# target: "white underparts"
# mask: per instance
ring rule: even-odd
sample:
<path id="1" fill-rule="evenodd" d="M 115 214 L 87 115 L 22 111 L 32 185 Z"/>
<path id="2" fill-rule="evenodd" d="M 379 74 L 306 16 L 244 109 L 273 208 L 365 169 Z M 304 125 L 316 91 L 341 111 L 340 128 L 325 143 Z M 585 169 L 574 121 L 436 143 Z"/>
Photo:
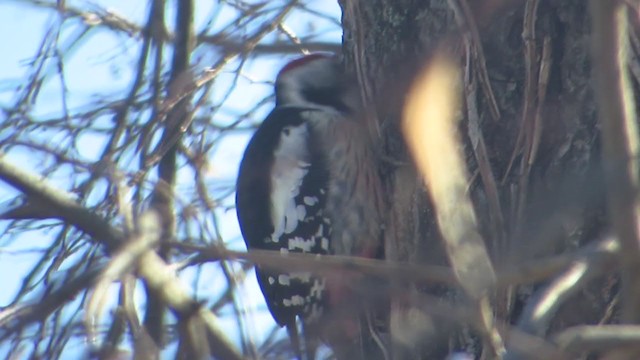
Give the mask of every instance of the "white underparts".
<path id="1" fill-rule="evenodd" d="M 321 199 L 316 196 L 300 196 L 300 192 L 303 181 L 309 171 L 310 163 L 310 156 L 307 143 L 309 134 L 306 122 L 301 125 L 285 127 L 281 132 L 278 144 L 274 154 L 274 160 L 271 171 L 271 218 L 274 230 L 270 237 L 270 241 L 280 244 L 280 254 L 297 253 L 310 253 L 319 249 L 313 249 L 319 243 L 323 252 L 328 253 L 329 247 L 329 240 L 324 231 L 331 228 L 327 218 L 313 218 L 317 214 L 309 213 L 309 209 L 318 205 Z M 322 308 L 320 304 L 325 288 L 325 280 L 316 278 L 308 271 L 302 271 L 283 274 L 268 277 L 268 284 L 283 289 L 288 289 L 305 287 L 304 293 L 294 295 L 291 290 L 282 290 L 286 295 L 281 298 L 281 306 L 288 308 L 298 307 L 305 314 L 305 318 L 316 319 L 322 315 Z M 296 236 L 295 232 L 299 227 L 310 226 L 302 222 L 320 220 L 317 231 L 304 236 Z M 324 189 L 319 189 L 320 193 L 324 195 Z"/>
<path id="2" fill-rule="evenodd" d="M 278 242 L 280 237 L 284 234 L 293 232 L 306 215 L 306 210 L 304 206 L 300 207 L 296 206 L 294 199 L 299 193 L 304 177 L 308 172 L 309 165 L 309 154 L 307 148 L 307 139 L 308 133 L 305 123 L 298 126 L 290 126 L 283 129 L 280 137 L 280 141 L 276 150 L 271 176 L 271 219 L 274 226 L 274 231 L 271 237 L 272 242 Z"/>

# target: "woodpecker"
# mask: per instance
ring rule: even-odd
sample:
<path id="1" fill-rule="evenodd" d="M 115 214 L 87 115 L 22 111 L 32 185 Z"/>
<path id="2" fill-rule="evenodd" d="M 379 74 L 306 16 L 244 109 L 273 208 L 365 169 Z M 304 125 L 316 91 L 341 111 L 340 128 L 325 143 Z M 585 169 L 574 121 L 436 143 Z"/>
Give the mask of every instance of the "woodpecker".
<path id="1" fill-rule="evenodd" d="M 248 144 L 241 162 L 237 181 L 236 206 L 241 231 L 248 249 L 274 250 L 285 254 L 291 252 L 326 255 L 331 254 L 371 257 L 377 256 L 381 250 L 380 201 L 380 188 L 369 133 L 360 118 L 361 105 L 355 82 L 345 73 L 339 60 L 334 56 L 326 54 L 311 54 L 292 61 L 282 68 L 275 81 L 275 107 L 259 127 Z M 286 326 L 291 334 L 296 327 L 296 319 L 301 318 L 303 325 L 321 322 L 329 307 L 334 306 L 345 298 L 340 285 L 328 283 L 326 279 L 308 272 L 293 272 L 265 270 L 256 267 L 257 278 L 270 312 L 280 326 Z"/>

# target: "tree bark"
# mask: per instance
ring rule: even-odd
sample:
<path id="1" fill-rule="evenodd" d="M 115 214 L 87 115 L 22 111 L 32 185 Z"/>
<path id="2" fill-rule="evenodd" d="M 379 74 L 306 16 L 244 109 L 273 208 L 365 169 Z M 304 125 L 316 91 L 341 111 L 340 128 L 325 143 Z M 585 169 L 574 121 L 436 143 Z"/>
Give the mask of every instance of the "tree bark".
<path id="1" fill-rule="evenodd" d="M 380 172 L 385 184 L 389 211 L 385 223 L 385 251 L 387 260 L 444 265 L 448 263 L 435 220 L 435 213 L 400 131 L 405 96 L 417 74 L 433 57 L 438 48 L 444 45 L 457 51 L 460 67 L 466 71 L 463 95 L 466 101 L 460 111 L 463 146 L 471 179 L 469 189 L 484 239 L 497 269 L 526 260 L 571 251 L 601 238 L 608 228 L 605 212 L 600 153 L 600 135 L 592 86 L 590 47 L 590 19 L 587 2 L 579 0 L 516 1 L 420 0 L 342 0 L 345 62 L 357 74 L 368 111 L 367 121 L 380 151 Z M 562 329 L 574 324 L 593 324 L 613 321 L 612 317 L 605 318 L 605 310 L 613 297 L 617 279 L 599 275 L 599 281 L 584 288 L 580 296 L 572 296 L 560 309 L 544 333 Z M 405 320 L 402 333 L 419 333 L 432 339 L 432 346 L 417 346 L 425 341 L 423 335 L 406 341 L 398 356 L 432 358 L 449 350 L 447 339 L 453 335 L 425 319 L 414 326 Z M 498 318 L 508 323 L 517 323 L 530 295 L 542 286 L 538 285 L 501 288 L 494 295 L 493 305 Z M 460 294 L 449 289 L 421 287 L 394 294 L 391 313 L 408 320 L 416 294 L 433 294 L 457 302 Z M 458 341 L 458 346 L 479 354 L 476 340 Z M 466 330 L 453 337 L 466 338 Z M 399 343 L 403 334 L 391 335 Z"/>

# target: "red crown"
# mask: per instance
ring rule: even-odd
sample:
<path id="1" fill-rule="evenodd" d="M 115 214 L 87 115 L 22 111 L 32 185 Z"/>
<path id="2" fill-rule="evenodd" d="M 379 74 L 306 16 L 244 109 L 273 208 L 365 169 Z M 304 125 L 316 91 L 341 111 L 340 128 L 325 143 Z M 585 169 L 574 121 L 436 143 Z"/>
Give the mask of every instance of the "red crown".
<path id="1" fill-rule="evenodd" d="M 279 78 L 283 74 L 308 63 L 314 61 L 318 59 L 331 59 L 334 55 L 330 53 L 314 53 L 312 54 L 306 55 L 291 61 L 288 63 L 279 71 L 278 76 Z"/>

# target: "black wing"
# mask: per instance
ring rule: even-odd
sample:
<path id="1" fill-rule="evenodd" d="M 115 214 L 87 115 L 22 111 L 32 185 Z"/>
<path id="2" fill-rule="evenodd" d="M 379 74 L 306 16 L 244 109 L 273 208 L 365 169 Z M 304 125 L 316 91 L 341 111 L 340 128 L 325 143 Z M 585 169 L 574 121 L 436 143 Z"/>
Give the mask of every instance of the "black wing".
<path id="1" fill-rule="evenodd" d="M 271 169 L 274 163 L 274 152 L 283 127 L 290 125 L 299 125 L 304 123 L 304 109 L 288 108 L 280 108 L 271 113 L 253 136 L 246 150 L 240 168 L 236 196 L 237 212 L 243 236 L 249 249 L 260 249 L 277 251 L 283 253 L 293 252 L 298 253 L 329 254 L 330 223 L 324 215 L 328 178 L 324 159 L 319 147 L 314 145 L 312 139 L 306 143 L 310 161 L 305 165 L 306 171 L 294 200 L 295 207 L 300 210 L 297 225 L 293 231 L 273 236 L 274 228 L 271 218 Z M 259 283 L 270 311 L 277 323 L 282 326 L 295 323 L 296 315 L 310 321 L 320 315 L 323 307 L 324 280 L 307 272 L 297 272 L 275 271 L 258 267 L 256 270 Z"/>

